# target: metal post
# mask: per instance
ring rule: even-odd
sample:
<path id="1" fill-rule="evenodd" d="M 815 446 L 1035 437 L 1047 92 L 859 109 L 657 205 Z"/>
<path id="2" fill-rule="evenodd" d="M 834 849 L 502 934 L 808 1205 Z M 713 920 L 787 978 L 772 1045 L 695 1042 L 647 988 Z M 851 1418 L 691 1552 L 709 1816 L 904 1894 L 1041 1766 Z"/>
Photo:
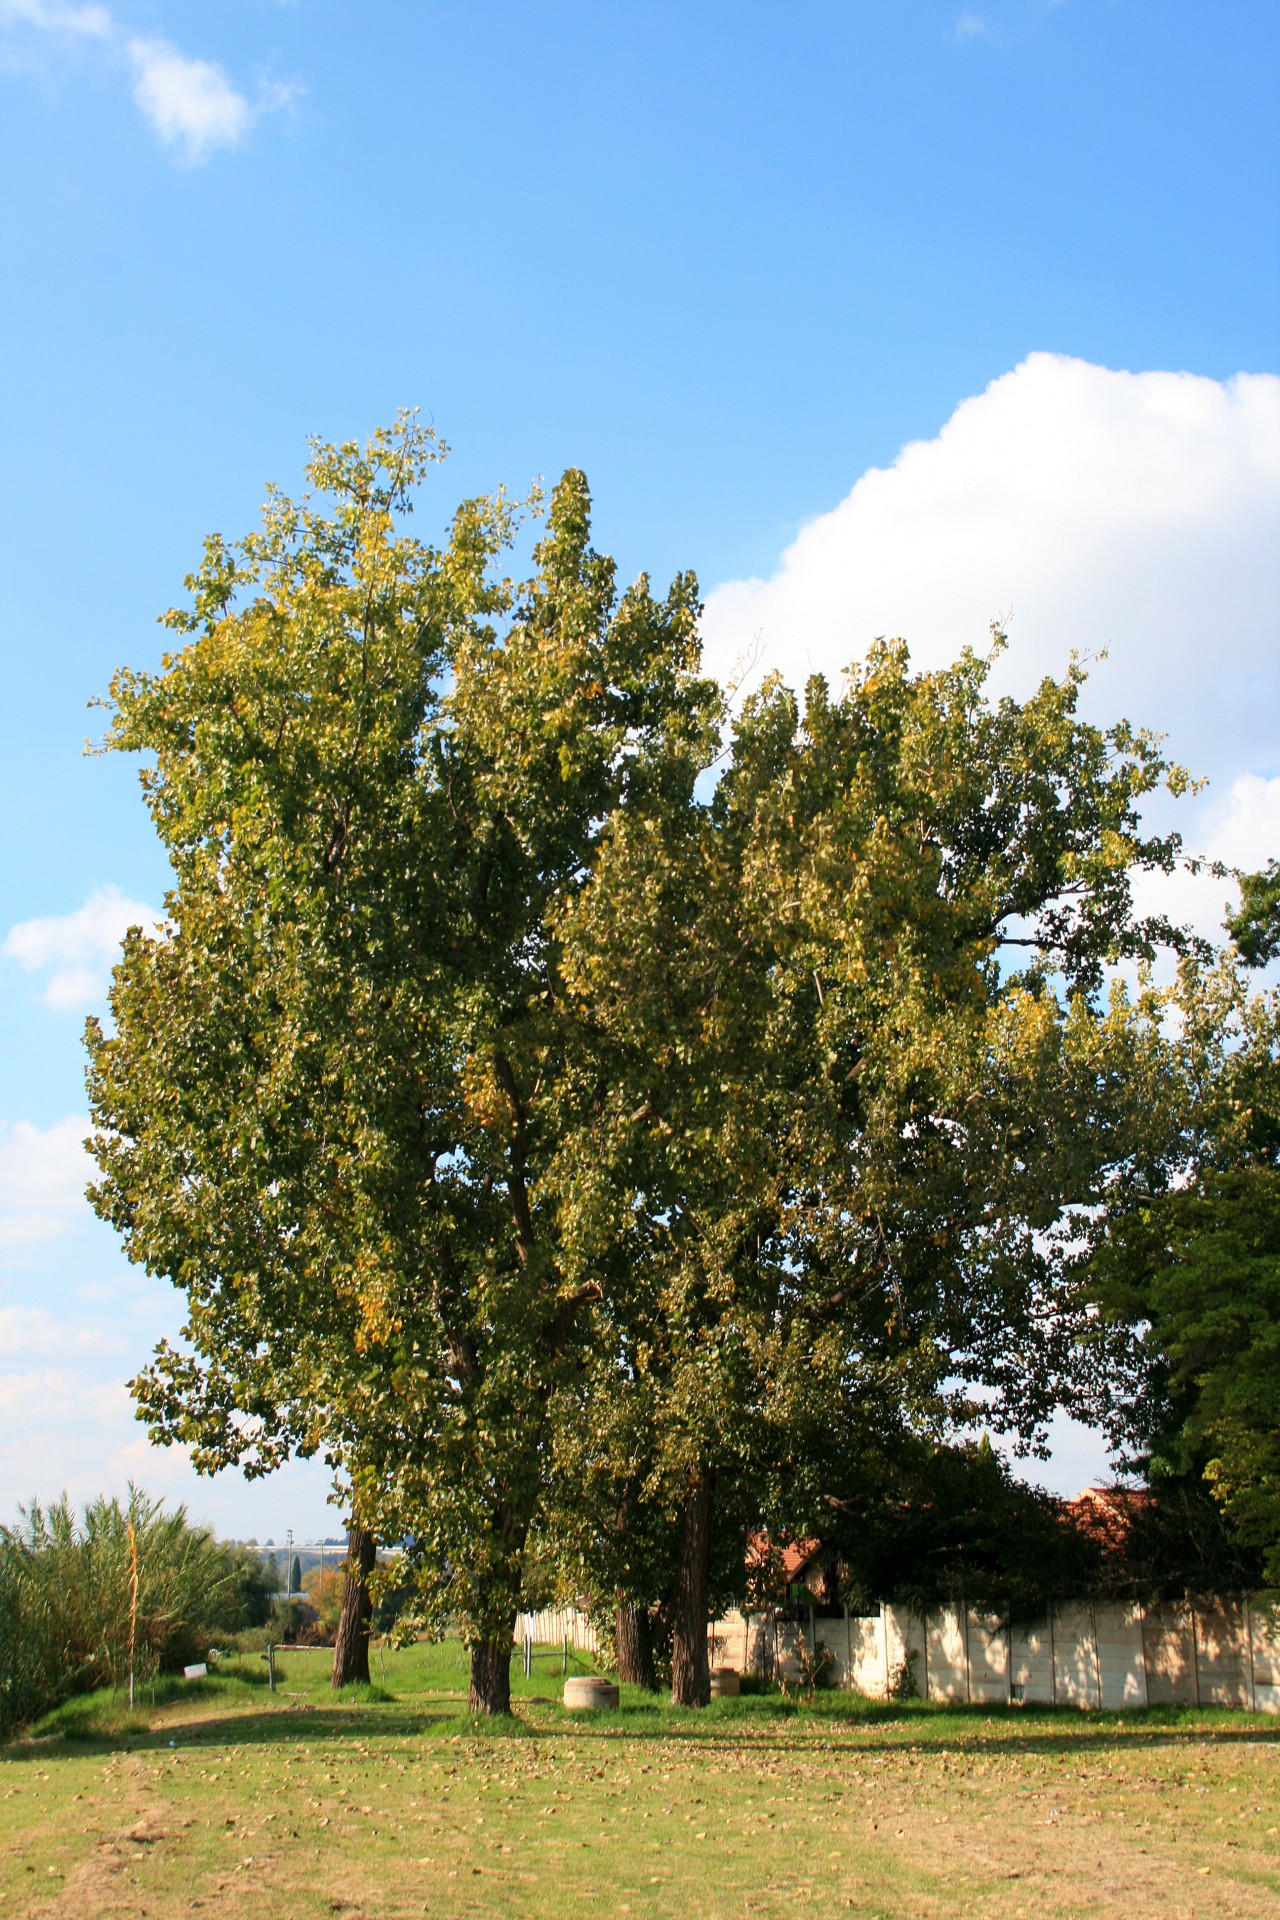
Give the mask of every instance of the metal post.
<path id="1" fill-rule="evenodd" d="M 562 1678 L 567 1676 L 568 1652 L 568 1637 L 567 1634 L 563 1636 L 562 1647 Z"/>
<path id="2" fill-rule="evenodd" d="M 269 1691 L 274 1692 L 275 1686 L 274 1653 L 274 1646 L 268 1642 L 267 1651 L 268 1669 Z"/>

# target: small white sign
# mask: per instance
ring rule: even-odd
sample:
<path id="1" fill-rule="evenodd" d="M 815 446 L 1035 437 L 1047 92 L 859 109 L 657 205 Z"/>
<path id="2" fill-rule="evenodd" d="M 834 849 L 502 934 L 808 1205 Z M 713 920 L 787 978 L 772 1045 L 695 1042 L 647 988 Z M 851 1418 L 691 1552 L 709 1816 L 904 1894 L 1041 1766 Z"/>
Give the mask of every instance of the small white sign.
<path id="1" fill-rule="evenodd" d="M 207 1663 L 199 1663 L 185 1666 L 183 1671 L 186 1678 L 206 1677 L 208 1672 Z"/>

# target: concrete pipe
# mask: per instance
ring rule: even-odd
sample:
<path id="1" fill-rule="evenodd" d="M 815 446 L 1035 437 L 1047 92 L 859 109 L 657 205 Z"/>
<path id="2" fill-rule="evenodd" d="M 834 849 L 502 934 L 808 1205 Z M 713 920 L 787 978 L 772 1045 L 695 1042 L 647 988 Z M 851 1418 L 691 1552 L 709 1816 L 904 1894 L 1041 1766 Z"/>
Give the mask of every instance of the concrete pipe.
<path id="1" fill-rule="evenodd" d="M 618 1685 L 598 1676 L 574 1676 L 564 1682 L 563 1697 L 564 1705 L 569 1708 L 594 1710 L 619 1708 L 619 1690 Z"/>

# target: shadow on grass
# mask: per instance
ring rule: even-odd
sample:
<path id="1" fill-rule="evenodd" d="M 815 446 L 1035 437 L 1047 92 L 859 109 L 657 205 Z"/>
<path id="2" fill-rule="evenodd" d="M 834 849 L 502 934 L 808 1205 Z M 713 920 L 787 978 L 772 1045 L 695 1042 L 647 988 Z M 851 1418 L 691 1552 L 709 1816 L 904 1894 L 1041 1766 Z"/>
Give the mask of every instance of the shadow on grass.
<path id="1" fill-rule="evenodd" d="M 510 1716 L 472 1717 L 461 1695 L 443 1692 L 398 1699 L 371 1685 L 312 1695 L 280 1689 L 266 1705 L 263 1677 L 252 1671 L 212 1675 L 202 1680 L 160 1679 L 132 1715 L 121 1695 L 99 1693 L 72 1698 L 41 1721 L 28 1735 L 0 1749 L 0 1762 L 49 1761 L 86 1753 L 250 1745 L 275 1750 L 302 1743 L 421 1739 L 435 1746 L 450 1741 L 482 1744 L 514 1738 L 532 1743 L 598 1741 L 602 1747 L 662 1744 L 755 1758 L 849 1757 L 1008 1754 L 1049 1756 L 1101 1752 L 1163 1752 L 1199 1744 L 1243 1746 L 1280 1744 L 1280 1726 L 1232 1710 L 1153 1708 L 1122 1713 L 1071 1708 L 881 1702 L 830 1697 L 808 1704 L 769 1695 L 714 1702 L 702 1710 L 675 1709 L 662 1698 L 639 1694 L 611 1712 L 571 1711 L 552 1700 L 514 1700 Z M 212 1712 L 176 1719 L 164 1709 L 204 1705 Z"/>

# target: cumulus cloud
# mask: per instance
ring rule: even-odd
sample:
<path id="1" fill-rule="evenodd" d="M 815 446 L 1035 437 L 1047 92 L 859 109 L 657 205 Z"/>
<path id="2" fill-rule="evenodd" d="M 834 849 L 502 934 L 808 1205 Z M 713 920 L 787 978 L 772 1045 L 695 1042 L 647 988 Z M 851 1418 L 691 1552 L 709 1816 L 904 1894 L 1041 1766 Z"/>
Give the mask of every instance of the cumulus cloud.
<path id="1" fill-rule="evenodd" d="M 95 1169 L 83 1145 L 91 1127 L 87 1117 L 72 1115 L 44 1130 L 28 1121 L 0 1124 L 0 1248 L 21 1246 L 56 1238 L 89 1213 L 84 1190 Z"/>
<path id="2" fill-rule="evenodd" d="M 215 152 L 243 146 L 256 122 L 266 113 L 286 107 L 300 92 L 298 86 L 263 81 L 252 97 L 237 87 L 218 63 L 185 54 L 161 36 L 134 34 L 101 4 L 69 4 L 62 0 L 0 0 L 0 28 L 23 29 L 65 41 L 99 42 L 107 56 L 132 70 L 134 102 L 162 142 L 187 164 L 203 163 Z"/>
<path id="3" fill-rule="evenodd" d="M 108 8 L 97 4 L 59 4 L 44 0 L 0 0 L 0 26 L 26 26 L 75 38 L 111 39 L 115 31 L 115 24 Z"/>
<path id="4" fill-rule="evenodd" d="M 1280 377 L 1244 374 L 1225 382 L 1176 372 L 1122 372 L 1039 352 L 959 406 L 935 438 L 906 445 L 891 467 L 865 472 L 842 502 L 804 527 L 770 578 L 729 582 L 709 594 L 703 624 L 707 664 L 728 681 L 776 670 L 794 686 L 816 671 L 835 681 L 876 635 L 905 637 L 917 666 L 943 665 L 967 645 L 984 646 L 990 621 L 1006 623 L 1012 645 L 996 669 L 995 686 L 1025 694 L 1045 672 L 1060 674 L 1074 649 L 1096 657 L 1083 705 L 1097 719 L 1128 718 L 1164 731 L 1171 753 L 1214 781 L 1207 799 L 1181 811 L 1187 843 L 1244 866 L 1276 841 L 1274 776 L 1280 771 L 1280 657 L 1274 637 L 1280 593 Z"/>
<path id="5" fill-rule="evenodd" d="M 131 925 L 151 929 L 162 919 L 155 909 L 126 896 L 114 885 L 98 889 L 81 907 L 66 915 L 37 918 L 15 924 L 5 937 L 0 954 L 31 972 L 49 972 L 42 996 L 46 1004 L 59 1011 L 81 1010 L 104 998 L 110 966 L 118 955 L 121 942 Z"/>
<path id="6" fill-rule="evenodd" d="M 1250 774 L 1235 779 L 1224 796 L 1204 807 L 1195 823 L 1195 849 L 1205 860 L 1246 872 L 1260 870 L 1271 857 L 1280 857 L 1280 777 L 1267 778 Z M 1223 876 L 1205 868 L 1196 874 L 1185 870 L 1167 876 L 1150 874 L 1137 877 L 1134 894 L 1141 911 L 1161 912 L 1210 939 L 1221 939 L 1226 915 L 1240 906 L 1240 888 L 1231 875 Z"/>
<path id="7" fill-rule="evenodd" d="M 0 1356 L 24 1353 L 65 1355 L 70 1350 L 90 1351 L 101 1356 L 118 1355 L 126 1349 L 119 1335 L 104 1334 L 101 1330 L 69 1325 L 44 1309 L 15 1305 L 0 1308 Z"/>
<path id="8" fill-rule="evenodd" d="M 134 98 L 144 116 L 165 144 L 175 149 L 188 163 L 199 163 L 219 149 L 240 147 L 262 113 L 284 107 L 297 95 L 297 87 L 265 83 L 252 101 L 235 87 L 218 64 L 184 55 L 161 38 L 132 38 L 126 50 L 135 75 Z"/>
<path id="9" fill-rule="evenodd" d="M 246 1483 L 237 1472 L 225 1472 L 211 1482 L 194 1474 L 185 1447 L 153 1447 L 136 1420 L 130 1395 L 120 1379 L 101 1377 L 81 1354 L 73 1365 L 55 1360 L 0 1371 L 0 1523 L 16 1520 L 18 1502 L 37 1498 L 47 1502 L 65 1490 L 76 1505 L 102 1494 L 125 1496 L 130 1479 L 169 1499 L 185 1501 L 194 1522 L 212 1524 L 225 1534 L 281 1539 L 289 1526 L 299 1539 L 339 1533 L 339 1517 L 327 1500 L 331 1475 L 320 1462 L 296 1460 L 264 1481 Z"/>

